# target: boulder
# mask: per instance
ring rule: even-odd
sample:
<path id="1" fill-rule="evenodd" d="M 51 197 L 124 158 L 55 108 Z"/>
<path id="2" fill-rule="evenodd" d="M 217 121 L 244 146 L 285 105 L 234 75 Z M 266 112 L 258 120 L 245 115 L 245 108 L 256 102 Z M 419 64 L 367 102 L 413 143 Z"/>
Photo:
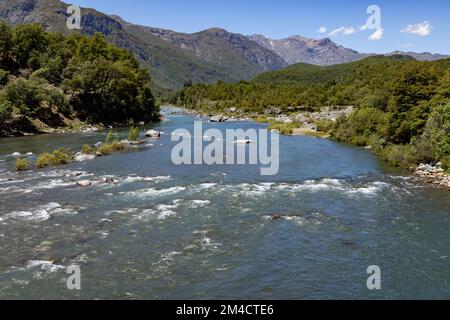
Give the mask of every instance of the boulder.
<path id="1" fill-rule="evenodd" d="M 101 147 L 103 144 L 103 142 L 96 142 L 98 143 L 94 144 L 94 147 L 97 148 Z"/>
<path id="2" fill-rule="evenodd" d="M 159 138 L 161 135 L 162 134 L 158 131 L 154 130 L 149 130 L 145 132 L 145 136 L 151 138 Z"/>
<path id="3" fill-rule="evenodd" d="M 76 184 L 79 186 L 83 187 L 87 187 L 92 185 L 92 182 L 87 180 L 81 180 L 83 181 L 78 181 Z"/>
<path id="4" fill-rule="evenodd" d="M 95 158 L 95 155 L 80 153 L 82 152 L 79 152 L 74 155 L 74 161 L 81 162 L 85 161 L 92 160 Z"/>
<path id="5" fill-rule="evenodd" d="M 236 144 L 248 144 L 255 143 L 254 141 L 250 140 L 237 140 L 233 143 Z"/>
<path id="6" fill-rule="evenodd" d="M 105 178 L 103 178 L 101 182 L 106 184 L 110 184 L 114 183 L 114 182 L 113 178 L 109 177 Z"/>
<path id="7" fill-rule="evenodd" d="M 220 115 L 216 115 L 218 116 L 214 116 L 210 118 L 210 122 L 222 122 L 224 121 L 222 116 Z"/>

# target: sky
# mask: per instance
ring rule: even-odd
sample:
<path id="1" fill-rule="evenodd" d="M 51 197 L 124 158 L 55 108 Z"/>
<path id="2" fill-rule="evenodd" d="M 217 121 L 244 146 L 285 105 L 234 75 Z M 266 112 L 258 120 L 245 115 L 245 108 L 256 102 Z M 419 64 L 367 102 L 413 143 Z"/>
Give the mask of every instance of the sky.
<path id="1" fill-rule="evenodd" d="M 308 1 L 298 0 L 130 0 L 66 0 L 65 2 L 85 7 L 94 8 L 104 13 L 118 15 L 132 23 L 190 33 L 196 32 L 213 27 L 220 27 L 229 31 L 246 35 L 261 34 L 271 38 L 278 39 L 296 35 L 317 39 L 328 37 L 340 45 L 365 53 L 385 53 L 397 50 L 404 51 L 426 52 L 450 54 L 450 0 L 375 0 L 371 1 L 357 0 L 312 0 Z M 379 9 L 380 19 L 370 19 L 376 15 L 378 9 L 367 12 L 370 5 L 376 5 Z"/>

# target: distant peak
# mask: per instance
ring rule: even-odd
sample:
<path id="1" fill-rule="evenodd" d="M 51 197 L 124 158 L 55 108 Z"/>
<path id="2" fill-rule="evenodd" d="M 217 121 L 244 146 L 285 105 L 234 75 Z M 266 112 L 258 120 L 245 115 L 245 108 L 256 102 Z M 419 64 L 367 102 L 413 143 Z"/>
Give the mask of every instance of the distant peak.
<path id="1" fill-rule="evenodd" d="M 216 34 L 220 34 L 229 33 L 228 31 L 222 28 L 217 27 L 213 27 L 213 28 L 206 29 L 205 32 L 207 32 Z"/>

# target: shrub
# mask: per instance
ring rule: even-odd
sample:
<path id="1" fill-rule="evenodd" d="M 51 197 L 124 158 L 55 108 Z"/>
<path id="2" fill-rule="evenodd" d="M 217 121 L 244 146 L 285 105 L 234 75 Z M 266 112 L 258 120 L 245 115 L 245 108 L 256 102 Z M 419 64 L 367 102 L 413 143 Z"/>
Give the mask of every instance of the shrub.
<path id="1" fill-rule="evenodd" d="M 43 153 L 38 156 L 37 161 L 37 167 L 40 168 L 44 168 L 50 166 L 55 166 L 67 164 L 71 161 L 72 157 L 70 154 L 63 149 L 60 149 L 56 150 L 52 153 Z"/>
<path id="2" fill-rule="evenodd" d="M 6 84 L 8 80 L 9 72 L 2 69 L 0 69 L 0 85 L 4 85 Z"/>
<path id="3" fill-rule="evenodd" d="M 442 168 L 448 172 L 446 173 L 449 173 L 450 175 L 450 155 L 448 155 L 441 159 Z"/>
<path id="4" fill-rule="evenodd" d="M 140 129 L 137 127 L 131 127 L 129 131 L 128 138 L 128 140 L 133 141 L 137 141 L 139 139 L 140 133 Z"/>
<path id="5" fill-rule="evenodd" d="M 118 136 L 112 133 L 112 131 L 111 129 L 108 133 L 108 134 L 105 140 L 105 144 L 109 144 L 119 140 Z"/>
<path id="6" fill-rule="evenodd" d="M 95 152 L 95 149 L 90 146 L 91 145 L 85 144 L 84 144 L 81 151 L 82 153 L 87 155 L 92 154 Z"/>
<path id="7" fill-rule="evenodd" d="M 123 144 L 117 141 L 115 141 L 111 143 L 105 143 L 98 148 L 98 152 L 99 152 L 104 155 L 107 155 L 111 153 L 121 151 L 125 148 Z"/>
<path id="8" fill-rule="evenodd" d="M 293 124 L 275 123 L 273 124 L 271 124 L 268 129 L 271 130 L 276 130 L 280 132 L 278 133 L 285 135 L 289 135 L 293 134 L 293 130 L 298 127 L 297 125 Z"/>
<path id="9" fill-rule="evenodd" d="M 41 153 L 37 158 L 36 164 L 38 168 L 44 168 L 51 165 L 52 159 L 52 155 L 48 153 Z"/>
<path id="10" fill-rule="evenodd" d="M 12 108 L 11 104 L 7 101 L 0 101 L 0 123 L 1 123 L 11 118 L 13 108 Z"/>
<path id="11" fill-rule="evenodd" d="M 20 158 L 18 159 L 17 159 L 15 164 L 16 170 L 17 171 L 24 171 L 29 169 L 30 167 L 30 163 L 29 161 L 25 159 Z"/>
<path id="12" fill-rule="evenodd" d="M 416 148 L 412 145 L 389 145 L 380 152 L 381 157 L 388 161 L 392 165 L 408 168 L 413 165 L 419 164 L 420 160 Z"/>

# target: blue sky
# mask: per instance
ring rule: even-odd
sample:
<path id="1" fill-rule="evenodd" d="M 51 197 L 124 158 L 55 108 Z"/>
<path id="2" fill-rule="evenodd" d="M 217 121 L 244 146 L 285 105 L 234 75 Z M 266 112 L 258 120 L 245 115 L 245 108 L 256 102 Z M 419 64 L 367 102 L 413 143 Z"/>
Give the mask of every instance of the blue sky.
<path id="1" fill-rule="evenodd" d="M 312 0 L 308 1 L 298 0 L 224 0 L 218 1 L 206 0 L 77 0 L 67 0 L 65 1 L 85 7 L 91 7 L 109 14 L 117 14 L 129 22 L 190 33 L 213 27 L 219 27 L 246 35 L 258 33 L 277 39 L 297 35 L 313 38 L 329 37 L 339 44 L 363 52 L 385 53 L 396 50 L 450 54 L 450 1 L 446 0 L 382 0 L 378 1 L 350 0 Z M 374 35 L 375 30 L 361 30 L 361 26 L 365 25 L 369 15 L 366 11 L 369 5 L 378 5 L 381 10 L 381 29 Z M 327 32 L 318 33 L 322 26 L 322 30 Z M 373 40 L 368 39 L 372 35 Z"/>

